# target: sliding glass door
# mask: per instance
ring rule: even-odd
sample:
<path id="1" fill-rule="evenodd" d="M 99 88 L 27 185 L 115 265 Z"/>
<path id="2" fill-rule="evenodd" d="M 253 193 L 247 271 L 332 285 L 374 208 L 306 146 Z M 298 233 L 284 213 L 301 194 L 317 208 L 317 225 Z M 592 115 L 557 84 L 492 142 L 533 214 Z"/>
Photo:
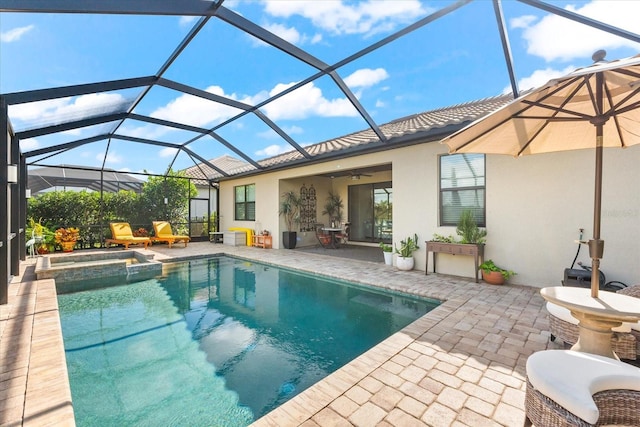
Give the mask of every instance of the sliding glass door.
<path id="1" fill-rule="evenodd" d="M 392 182 L 383 182 L 381 183 L 366 184 L 349 186 L 348 207 L 350 227 L 349 240 L 353 241 L 368 242 L 376 243 L 382 241 L 389 244 L 392 240 Z"/>

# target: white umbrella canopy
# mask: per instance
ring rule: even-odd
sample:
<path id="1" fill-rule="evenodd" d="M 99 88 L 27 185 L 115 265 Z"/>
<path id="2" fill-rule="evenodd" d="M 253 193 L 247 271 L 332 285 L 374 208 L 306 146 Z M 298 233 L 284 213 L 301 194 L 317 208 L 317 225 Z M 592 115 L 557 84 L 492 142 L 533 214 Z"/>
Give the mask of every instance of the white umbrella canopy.
<path id="1" fill-rule="evenodd" d="M 540 88 L 531 91 L 441 141 L 449 146 L 449 153 L 469 153 L 502 154 L 515 156 L 583 149 L 596 149 L 593 239 L 589 241 L 589 249 L 592 260 L 591 296 L 597 298 L 599 285 L 599 265 L 605 244 L 600 238 L 602 167 L 602 147 L 628 147 L 640 143 L 640 55 L 616 61 L 604 62 L 605 51 L 598 51 L 593 55 L 594 65 L 579 69 L 563 77 L 552 80 Z"/>

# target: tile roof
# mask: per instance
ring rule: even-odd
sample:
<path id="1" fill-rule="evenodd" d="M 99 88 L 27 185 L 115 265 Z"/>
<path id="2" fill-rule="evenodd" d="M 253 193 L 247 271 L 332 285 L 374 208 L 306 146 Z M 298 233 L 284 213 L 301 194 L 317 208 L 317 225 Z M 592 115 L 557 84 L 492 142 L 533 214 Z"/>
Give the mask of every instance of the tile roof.
<path id="1" fill-rule="evenodd" d="M 452 132 L 473 121 L 486 115 L 513 100 L 512 94 L 508 94 L 464 103 L 412 115 L 394 120 L 379 127 L 386 138 L 386 142 L 381 141 L 372 129 L 367 129 L 343 136 L 304 147 L 311 157 L 307 161 L 300 152 L 293 150 L 256 162 L 261 166 L 270 170 L 295 162 L 307 162 L 334 157 L 354 151 L 368 149 L 375 151 L 417 142 L 429 142 L 444 137 L 443 132 Z M 227 155 L 209 161 L 232 176 L 242 174 L 246 174 L 259 171 L 253 165 Z M 200 169 L 197 165 L 184 170 L 186 174 L 195 178 L 205 178 L 217 180 L 224 177 L 207 166 L 200 164 Z"/>

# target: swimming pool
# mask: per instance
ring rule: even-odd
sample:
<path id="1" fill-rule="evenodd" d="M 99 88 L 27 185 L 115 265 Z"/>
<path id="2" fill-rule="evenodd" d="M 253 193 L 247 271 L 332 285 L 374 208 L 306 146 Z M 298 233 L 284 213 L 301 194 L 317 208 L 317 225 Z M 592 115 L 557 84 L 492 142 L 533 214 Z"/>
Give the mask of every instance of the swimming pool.
<path id="1" fill-rule="evenodd" d="M 322 277 L 228 257 L 218 257 L 165 265 L 165 274 L 160 278 L 125 285 L 59 295 L 59 306 L 72 394 L 77 425 L 134 425 L 245 426 L 326 376 L 438 305 L 438 301 L 413 298 L 344 283 Z"/>

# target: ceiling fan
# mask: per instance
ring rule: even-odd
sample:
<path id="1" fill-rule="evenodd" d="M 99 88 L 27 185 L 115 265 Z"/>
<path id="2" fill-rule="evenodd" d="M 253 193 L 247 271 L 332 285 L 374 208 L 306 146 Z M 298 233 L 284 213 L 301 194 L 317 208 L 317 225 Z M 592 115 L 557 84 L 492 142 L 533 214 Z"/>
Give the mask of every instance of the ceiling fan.
<path id="1" fill-rule="evenodd" d="M 356 171 L 350 171 L 349 173 L 350 175 L 352 180 L 359 180 L 361 176 L 370 177 L 373 175 L 362 173 L 360 173 Z"/>

